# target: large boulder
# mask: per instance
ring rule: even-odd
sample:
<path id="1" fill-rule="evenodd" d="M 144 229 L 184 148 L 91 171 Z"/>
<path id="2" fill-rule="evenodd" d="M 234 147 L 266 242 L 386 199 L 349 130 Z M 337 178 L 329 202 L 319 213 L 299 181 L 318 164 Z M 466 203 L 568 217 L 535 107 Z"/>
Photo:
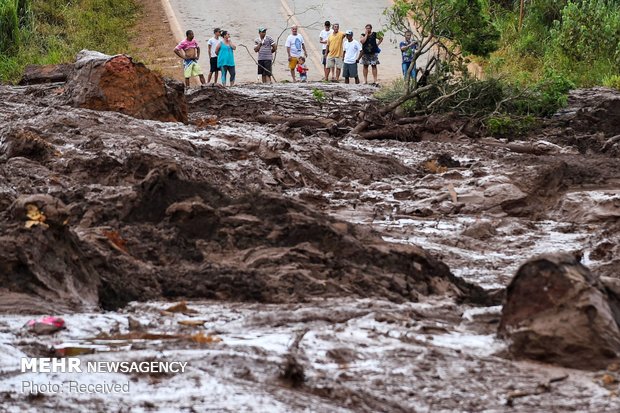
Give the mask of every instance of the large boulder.
<path id="1" fill-rule="evenodd" d="M 560 364 L 571 368 L 598 369 L 604 368 L 620 356 L 620 299 L 572 255 L 560 254 L 540 256 L 531 260 L 522 265 L 508 287 L 499 328 L 499 336 L 510 340 L 510 352 L 518 358 L 529 358 L 547 362 Z"/>
<path id="2" fill-rule="evenodd" d="M 165 79 L 142 64 L 134 62 L 130 56 L 124 55 L 109 56 L 98 52 L 84 50 L 78 53 L 74 69 L 66 85 L 66 93 L 70 104 L 77 107 L 106 111 L 114 111 L 122 113 L 141 119 L 187 122 L 187 106 L 184 96 L 184 88 L 180 82 L 170 79 Z"/>

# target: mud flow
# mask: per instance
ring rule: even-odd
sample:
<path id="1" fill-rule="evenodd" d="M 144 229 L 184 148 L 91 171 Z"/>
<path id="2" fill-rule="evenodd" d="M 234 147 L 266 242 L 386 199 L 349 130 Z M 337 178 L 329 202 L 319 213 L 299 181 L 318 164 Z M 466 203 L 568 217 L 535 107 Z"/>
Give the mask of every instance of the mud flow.
<path id="1" fill-rule="evenodd" d="M 126 83 L 145 75 L 131 60 L 108 60 L 90 55 L 66 73 L 67 81 L 36 85 L 0 86 L 0 312 L 0 393 L 7 411 L 72 411 L 303 411 L 428 411 L 618 411 L 619 372 L 614 337 L 593 368 L 577 363 L 579 355 L 549 359 L 515 351 L 510 338 L 496 336 L 501 320 L 522 322 L 519 301 L 511 301 L 514 314 L 501 314 L 507 287 L 521 266 L 539 254 L 566 254 L 552 275 L 577 274 L 609 304 L 611 320 L 620 320 L 613 299 L 620 263 L 620 171 L 618 129 L 620 94 L 606 89 L 577 90 L 571 96 L 569 107 L 520 139 L 492 139 L 455 116 L 445 115 L 399 123 L 395 117 L 377 121 L 365 136 L 350 133 L 357 123 L 377 107 L 371 87 L 322 84 L 246 85 L 229 89 L 211 87 L 184 92 L 175 81 L 149 79 L 145 101 L 137 105 L 119 83 L 104 80 L 120 70 Z M 101 374 L 88 380 L 130 382 L 129 394 L 32 394 L 20 391 L 23 381 L 42 383 L 60 380 L 51 374 L 20 373 L 20 357 L 73 356 L 86 360 L 180 360 L 189 363 L 184 374 Z M 67 328 L 47 337 L 28 332 L 21 326 L 43 313 L 63 316 Z M 542 337 L 535 342 L 544 351 L 556 339 Z M 101 90 L 81 88 L 94 75 Z M 536 277 L 538 267 L 524 267 L 524 277 Z M 77 374 L 61 376 L 60 381 L 85 379 Z M 517 282 L 511 291 L 533 292 Z M 560 292 L 571 289 L 553 278 Z"/>

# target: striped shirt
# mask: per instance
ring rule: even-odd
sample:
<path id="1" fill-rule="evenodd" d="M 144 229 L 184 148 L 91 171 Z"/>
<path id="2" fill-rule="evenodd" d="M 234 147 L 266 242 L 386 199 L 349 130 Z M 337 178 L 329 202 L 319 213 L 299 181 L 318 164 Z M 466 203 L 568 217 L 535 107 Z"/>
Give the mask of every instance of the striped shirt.
<path id="1" fill-rule="evenodd" d="M 265 35 L 264 39 L 260 39 L 260 37 L 255 39 L 255 45 L 259 45 L 262 41 L 262 45 L 259 50 L 258 55 L 258 60 L 272 60 L 272 55 L 271 46 L 276 43 L 271 36 Z"/>

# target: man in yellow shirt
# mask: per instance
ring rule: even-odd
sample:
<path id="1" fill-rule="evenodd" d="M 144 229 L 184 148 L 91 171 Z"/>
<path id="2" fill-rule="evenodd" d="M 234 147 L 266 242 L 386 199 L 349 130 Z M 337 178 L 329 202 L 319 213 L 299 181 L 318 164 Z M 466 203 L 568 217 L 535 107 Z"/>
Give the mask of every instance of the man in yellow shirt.
<path id="1" fill-rule="evenodd" d="M 339 79 L 343 65 L 343 54 L 344 56 L 343 43 L 345 34 L 339 31 L 339 23 L 335 23 L 332 25 L 333 33 L 329 35 L 327 42 L 326 53 L 327 59 L 326 68 L 330 70 L 331 74 L 331 81 L 337 82 Z"/>

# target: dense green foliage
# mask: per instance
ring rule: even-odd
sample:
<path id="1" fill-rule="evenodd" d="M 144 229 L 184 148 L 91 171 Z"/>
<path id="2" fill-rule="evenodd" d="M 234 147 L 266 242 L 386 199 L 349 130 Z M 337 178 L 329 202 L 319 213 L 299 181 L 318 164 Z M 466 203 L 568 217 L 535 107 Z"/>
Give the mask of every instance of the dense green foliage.
<path id="1" fill-rule="evenodd" d="M 487 72 L 492 75 L 496 74 L 505 75 L 516 81 L 526 84 L 530 84 L 544 78 L 545 74 L 551 72 L 563 77 L 581 87 L 585 87 L 603 84 L 604 80 L 620 73 L 620 0 L 533 0 L 525 3 L 523 25 L 519 28 L 519 1 L 510 2 L 490 0 L 489 8 L 492 15 L 492 20 L 501 32 L 500 49 L 494 53 L 488 62 Z"/>
<path id="2" fill-rule="evenodd" d="M 458 46 L 461 53 L 485 56 L 497 49 L 500 34 L 491 21 L 485 7 L 480 0 L 395 0 L 393 5 L 383 13 L 387 16 L 389 29 L 402 33 L 409 27 L 409 20 L 417 21 L 417 31 L 422 38 L 432 38 L 441 39 L 442 43 L 449 48 L 448 44 Z"/>
<path id="3" fill-rule="evenodd" d="M 448 26 L 454 40 L 458 41 L 464 53 L 469 54 L 474 54 L 480 56 L 486 56 L 497 49 L 500 37 L 500 33 L 490 21 L 489 16 L 483 8 L 482 4 L 477 0 L 470 1 L 466 0 L 452 0 L 452 5 L 456 12 L 456 17 L 449 19 Z"/>
<path id="4" fill-rule="evenodd" d="M 130 30 L 134 23 L 138 10 L 135 0 L 0 0 L 0 82 L 13 82 L 18 81 L 26 64 L 51 64 L 72 61 L 79 50 L 90 49 L 112 54 L 127 52 L 129 42 Z"/>
<path id="5" fill-rule="evenodd" d="M 0 53 L 4 54 L 9 53 L 14 53 L 19 43 L 19 28 L 18 5 L 16 0 L 0 0 Z"/>
<path id="6" fill-rule="evenodd" d="M 510 137 L 518 136 L 536 124 L 536 118 L 550 116 L 566 104 L 569 90 L 576 87 L 603 85 L 620 89 L 620 0 L 429 0 L 396 0 L 393 6 L 386 11 L 390 29 L 401 33 L 408 29 L 409 22 L 414 21 L 415 33 L 424 52 L 435 51 L 427 55 L 440 57 L 440 63 L 426 68 L 426 59 L 418 54 L 413 56 L 419 71 L 427 70 L 427 75 L 419 86 L 420 78 L 412 82 L 399 81 L 379 93 L 378 98 L 386 102 L 401 103 L 402 109 L 413 114 L 452 112 L 477 120 L 492 134 Z M 458 53 L 483 67 L 483 79 L 475 79 L 467 72 Z M 523 19 L 520 18 L 520 5 L 523 5 Z"/>

